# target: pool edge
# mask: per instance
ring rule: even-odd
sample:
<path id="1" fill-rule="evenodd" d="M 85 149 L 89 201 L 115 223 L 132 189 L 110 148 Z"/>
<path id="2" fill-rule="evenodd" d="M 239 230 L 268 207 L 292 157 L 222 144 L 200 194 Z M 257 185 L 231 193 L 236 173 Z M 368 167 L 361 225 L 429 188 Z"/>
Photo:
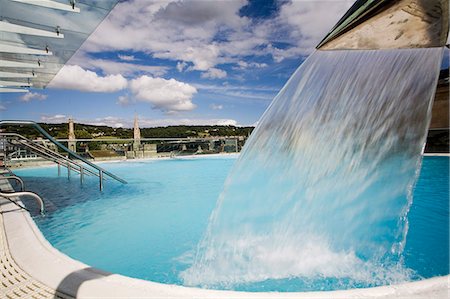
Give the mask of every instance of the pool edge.
<path id="1" fill-rule="evenodd" d="M 78 298 L 122 298 L 126 297 L 153 298 L 280 298 L 448 298 L 449 291 L 450 275 L 397 285 L 386 286 L 371 288 L 321 292 L 242 292 L 200 289 L 152 282 L 108 273 L 91 267 L 67 256 L 55 249 L 44 237 L 32 219 L 28 212 L 19 210 L 11 203 L 3 203 L 0 207 L 2 211 L 3 225 L 10 254 L 19 267 L 35 279 L 45 285 L 64 294 Z"/>

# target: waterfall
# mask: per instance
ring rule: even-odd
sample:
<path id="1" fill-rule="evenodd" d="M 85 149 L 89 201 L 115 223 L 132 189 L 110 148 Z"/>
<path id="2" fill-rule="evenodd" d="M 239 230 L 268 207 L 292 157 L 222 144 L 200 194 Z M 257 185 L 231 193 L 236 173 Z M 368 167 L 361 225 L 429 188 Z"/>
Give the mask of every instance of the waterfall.
<path id="1" fill-rule="evenodd" d="M 443 52 L 442 47 L 428 49 L 325 51 L 316 51 L 298 68 L 264 114 L 241 154 L 226 182 L 192 265 L 180 274 L 186 285 L 230 287 L 234 284 L 286 278 L 330 278 L 350 281 L 350 285 L 376 285 L 407 280 L 410 272 L 401 266 L 401 255 L 407 232 L 407 213 L 412 202 L 411 194 L 421 161 L 421 151 L 424 144 L 431 115 L 431 106 Z"/>

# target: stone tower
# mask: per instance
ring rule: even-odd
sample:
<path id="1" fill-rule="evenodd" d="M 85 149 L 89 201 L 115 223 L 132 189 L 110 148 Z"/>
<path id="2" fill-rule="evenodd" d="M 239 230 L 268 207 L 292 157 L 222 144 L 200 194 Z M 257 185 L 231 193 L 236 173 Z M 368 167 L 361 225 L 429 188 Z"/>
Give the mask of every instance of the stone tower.
<path id="1" fill-rule="evenodd" d="M 76 152 L 76 137 L 74 133 L 74 123 L 72 118 L 69 118 L 68 123 L 69 127 L 68 136 L 68 147 L 70 151 Z"/>
<path id="2" fill-rule="evenodd" d="M 76 152 L 77 150 L 77 144 L 74 129 L 73 123 L 73 119 L 71 118 L 69 118 L 69 134 L 68 138 L 69 140 L 67 143 L 68 147 L 71 151 Z"/>
<path id="3" fill-rule="evenodd" d="M 133 132 L 134 138 L 133 147 L 133 151 L 139 151 L 140 149 L 141 141 L 140 143 L 141 137 L 140 130 L 138 122 L 138 119 L 137 114 L 134 119 L 134 128 Z"/>

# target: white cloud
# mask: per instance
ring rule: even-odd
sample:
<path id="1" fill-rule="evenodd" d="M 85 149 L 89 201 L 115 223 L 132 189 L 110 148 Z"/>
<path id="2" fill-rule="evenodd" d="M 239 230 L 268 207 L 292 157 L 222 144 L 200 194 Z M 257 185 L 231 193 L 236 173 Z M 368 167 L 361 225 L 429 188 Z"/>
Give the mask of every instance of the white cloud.
<path id="1" fill-rule="evenodd" d="M 121 95 L 123 96 L 119 96 L 118 99 L 116 103 L 122 106 L 125 106 L 129 104 L 130 102 L 129 97 L 126 95 Z"/>
<path id="2" fill-rule="evenodd" d="M 36 92 L 29 92 L 27 93 L 26 93 L 20 97 L 20 100 L 24 102 L 28 102 L 34 99 L 41 101 L 46 99 L 49 96 L 45 94 L 41 94 Z"/>
<path id="3" fill-rule="evenodd" d="M 115 128 L 121 128 L 126 126 L 126 122 L 122 119 L 118 117 L 108 116 L 107 117 L 92 119 L 94 120 L 82 120 L 82 119 L 78 121 L 80 123 L 98 126 L 109 126 Z"/>
<path id="4" fill-rule="evenodd" d="M 121 75 L 110 75 L 102 77 L 91 71 L 84 69 L 77 65 L 65 65 L 48 86 L 51 88 L 68 89 L 91 92 L 115 92 L 123 89 L 127 87 L 127 80 Z"/>
<path id="5" fill-rule="evenodd" d="M 238 125 L 237 121 L 230 119 L 220 119 L 222 120 L 217 120 L 216 124 L 218 125 L 229 126 L 238 126 Z"/>
<path id="6" fill-rule="evenodd" d="M 132 120 L 128 121 L 129 123 L 121 118 L 110 116 L 101 118 L 89 119 L 75 118 L 75 122 L 78 123 L 94 125 L 99 126 L 108 126 L 117 128 L 126 126 L 123 123 L 128 123 L 128 127 L 132 127 Z M 46 123 L 64 123 L 68 122 L 68 116 L 61 114 L 57 114 L 55 115 L 49 115 L 41 116 L 40 121 Z"/>
<path id="7" fill-rule="evenodd" d="M 268 64 L 264 63 L 247 62 L 240 60 L 242 61 L 238 61 L 237 64 L 240 69 L 255 68 L 264 68 L 268 66 Z"/>
<path id="8" fill-rule="evenodd" d="M 110 75 L 102 77 L 91 71 L 85 70 L 79 66 L 75 65 L 69 65 L 64 67 L 51 83 L 49 87 L 55 88 L 72 89 L 83 91 L 96 92 L 115 92 L 129 87 L 136 100 L 152 103 L 154 108 L 159 109 L 167 113 L 171 113 L 181 111 L 189 111 L 194 109 L 196 105 L 192 103 L 193 96 L 197 93 L 197 89 L 193 86 L 173 79 L 156 78 L 145 75 L 133 79 L 129 82 L 121 75 Z M 128 96 L 119 96 L 116 104 L 127 105 L 130 101 Z"/>
<path id="9" fill-rule="evenodd" d="M 141 127 L 156 127 L 163 126 L 184 125 L 213 125 L 238 126 L 238 122 L 233 119 L 190 119 L 187 118 L 183 119 L 139 119 L 139 123 Z"/>
<path id="10" fill-rule="evenodd" d="M 8 109 L 4 106 L 5 105 L 0 104 L 0 111 L 4 111 Z"/>
<path id="11" fill-rule="evenodd" d="M 214 104 L 214 103 L 209 106 L 212 110 L 221 110 L 223 109 L 223 105 L 219 104 Z"/>
<path id="12" fill-rule="evenodd" d="M 195 84 L 194 86 L 199 89 L 210 90 L 218 90 L 223 91 L 232 90 L 247 91 L 266 92 L 271 93 L 278 92 L 281 88 L 282 87 L 278 88 L 270 86 L 261 86 L 239 85 L 232 85 L 225 82 L 225 83 L 218 85 L 220 84 Z"/>
<path id="13" fill-rule="evenodd" d="M 60 114 L 55 114 L 57 115 L 47 116 L 49 115 L 41 116 L 40 121 L 46 123 L 62 123 L 67 122 L 68 118 L 66 115 Z"/>
<path id="14" fill-rule="evenodd" d="M 295 1 L 290 1 L 281 6 L 279 15 L 275 21 L 278 29 L 289 33 L 285 38 L 295 42 L 291 47 L 281 49 L 269 44 L 268 51 L 273 57 L 276 62 L 279 62 L 286 58 L 309 55 L 317 45 L 325 36 L 343 15 L 354 1 L 346 0 L 322 1 Z"/>
<path id="15" fill-rule="evenodd" d="M 128 61 L 134 61 L 137 59 L 133 56 L 135 55 L 126 55 L 118 54 L 118 58 L 121 60 Z"/>
<path id="16" fill-rule="evenodd" d="M 198 89 L 203 91 L 206 93 L 221 96 L 226 96 L 230 98 L 236 98 L 248 100 L 263 100 L 268 101 L 272 100 L 275 96 L 279 89 L 271 87 L 257 86 L 234 85 L 222 84 L 224 85 L 210 84 L 195 84 L 194 86 Z"/>
<path id="17" fill-rule="evenodd" d="M 87 59 L 79 64 L 84 67 L 91 68 L 101 69 L 105 74 L 110 75 L 115 75 L 119 74 L 123 76 L 131 76 L 135 74 L 141 73 L 145 73 L 150 74 L 154 76 L 161 76 L 167 73 L 168 67 L 164 66 L 143 65 L 125 62 L 119 62 L 110 60 L 100 59 Z"/>
<path id="18" fill-rule="evenodd" d="M 189 65 L 185 62 L 177 62 L 177 63 L 176 67 L 179 72 L 181 72 Z"/>
<path id="19" fill-rule="evenodd" d="M 75 118 L 75 122 L 78 123 L 94 125 L 99 126 L 108 126 L 116 128 L 123 127 L 127 124 L 130 128 L 132 125 L 132 120 L 128 121 L 118 117 L 109 116 L 101 118 L 89 119 Z M 64 123 L 68 122 L 68 116 L 61 114 L 55 114 L 57 115 L 45 116 L 41 116 L 40 121 L 46 123 Z"/>
<path id="20" fill-rule="evenodd" d="M 132 75 L 138 73 L 146 73 L 151 74 L 155 76 L 160 76 L 164 75 L 167 71 L 168 67 L 163 66 L 159 66 L 141 65 L 130 63 L 124 63 L 111 61 L 109 60 L 98 59 L 96 60 L 90 60 L 88 63 L 93 67 L 101 69 L 104 73 L 109 74 L 120 74 L 125 76 Z"/>
<path id="21" fill-rule="evenodd" d="M 291 1 L 282 6 L 280 10 L 280 20 L 284 20 L 287 24 L 292 25 L 291 36 L 295 36 L 299 37 L 303 35 L 302 41 L 309 40 L 315 44 L 311 46 L 315 46 L 331 29 L 349 8 L 354 1 L 344 0 L 337 1 Z"/>
<path id="22" fill-rule="evenodd" d="M 272 56 L 275 62 L 280 62 L 287 58 L 297 57 L 309 55 L 310 53 L 313 49 L 312 47 L 303 47 L 301 46 L 288 48 L 286 49 L 282 49 L 269 45 L 267 48 L 267 50 Z"/>
<path id="23" fill-rule="evenodd" d="M 248 56 L 263 56 L 270 54 L 277 61 L 301 55 L 308 55 L 343 14 L 353 1 L 349 0 L 323 1 L 294 1 L 278 2 L 280 9 L 272 18 L 253 20 L 240 14 L 241 8 L 249 3 L 244 0 L 216 1 L 159 1 L 133 0 L 119 3 L 109 16 L 89 39 L 84 47 L 87 51 L 97 52 L 105 50 L 136 51 L 147 53 L 156 58 L 178 61 L 177 68 L 180 72 L 186 67 L 182 63 L 190 64 L 190 70 L 206 71 L 225 63 L 235 63 L 242 68 L 244 67 L 238 63 L 244 59 L 248 60 Z M 249 63 L 248 67 L 256 68 L 266 66 Z M 279 43 L 285 45 L 280 48 Z"/>
<path id="24" fill-rule="evenodd" d="M 216 79 L 221 79 L 226 77 L 227 76 L 227 72 L 223 70 L 215 68 L 209 68 L 207 72 L 204 72 L 201 74 L 201 78 Z"/>
<path id="25" fill-rule="evenodd" d="M 131 80 L 129 86 L 136 99 L 142 101 L 151 103 L 156 108 L 166 112 L 187 111 L 192 110 L 197 106 L 191 102 L 193 97 L 197 92 L 197 90 L 194 86 L 172 79 L 167 80 L 162 78 L 153 78 L 145 75 L 138 78 Z"/>
<path id="26" fill-rule="evenodd" d="M 234 56 L 255 54 L 255 47 L 261 46 L 267 43 L 264 30 L 254 30 L 250 19 L 239 15 L 240 9 L 248 3 L 244 0 L 218 1 L 167 1 L 153 2 L 142 0 L 120 2 L 109 16 L 89 39 L 83 48 L 88 51 L 95 52 L 106 50 L 140 51 L 151 55 L 156 58 L 173 60 L 191 64 L 191 70 L 206 71 L 218 64 L 231 62 L 239 60 Z M 219 35 L 225 39 L 219 42 L 214 39 Z"/>
<path id="27" fill-rule="evenodd" d="M 154 76 L 161 76 L 167 73 L 169 68 L 165 66 L 159 66 L 145 65 L 127 62 L 120 62 L 111 60 L 103 59 L 94 59 L 90 58 L 87 54 L 81 51 L 71 58 L 70 63 L 81 67 L 87 69 L 97 69 L 101 70 L 105 74 L 110 75 L 114 75 L 119 74 L 123 76 L 130 76 L 138 74 L 150 74 Z"/>

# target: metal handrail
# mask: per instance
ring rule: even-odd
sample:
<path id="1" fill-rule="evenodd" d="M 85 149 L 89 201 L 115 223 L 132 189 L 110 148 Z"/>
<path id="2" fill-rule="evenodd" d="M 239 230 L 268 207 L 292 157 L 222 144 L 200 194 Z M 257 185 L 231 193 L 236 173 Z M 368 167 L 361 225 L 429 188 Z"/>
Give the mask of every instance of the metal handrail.
<path id="1" fill-rule="evenodd" d="M 39 148 L 28 143 L 22 142 L 19 141 L 19 146 L 27 147 L 28 148 L 35 152 L 36 152 L 41 155 L 40 156 L 58 164 L 58 165 L 62 165 L 69 169 L 69 164 L 73 164 L 77 166 L 81 169 L 82 167 L 71 160 L 70 159 L 71 162 L 66 161 L 68 162 L 62 160 L 57 157 L 53 156 L 52 154 L 41 151 Z M 72 169 L 76 172 L 79 173 L 81 172 L 75 168 Z M 94 171 L 91 173 L 95 175 Z M 2 136 L 1 132 L 0 136 Z M 33 144 L 36 145 L 38 144 Z"/>
<path id="2" fill-rule="evenodd" d="M 42 151 L 51 153 L 52 155 L 56 155 L 60 157 L 61 158 L 67 158 L 58 153 L 51 150 L 35 141 L 31 140 L 27 138 L 22 135 L 15 133 L 0 133 L 0 136 L 14 137 L 18 137 L 28 142 L 29 143 L 39 147 Z"/>
<path id="3" fill-rule="evenodd" d="M 79 174 L 81 183 L 83 183 L 84 179 L 84 175 L 93 175 L 98 177 L 102 179 L 100 173 L 95 172 L 90 169 L 86 168 L 79 164 L 75 161 L 70 159 L 41 145 L 26 138 L 19 134 L 13 133 L 0 133 L 0 137 L 3 136 L 11 137 L 12 136 L 24 139 L 16 141 L 19 142 L 19 146 L 23 146 L 28 148 L 39 154 L 40 156 L 58 164 L 58 177 L 60 174 L 60 166 L 62 165 L 67 168 L 68 174 L 68 178 L 70 178 L 71 170 Z M 101 182 L 100 187 L 102 191 L 103 186 Z"/>
<path id="4" fill-rule="evenodd" d="M 23 196 L 27 196 L 32 197 L 37 201 L 40 206 L 40 213 L 43 214 L 44 214 L 45 207 L 44 209 L 44 203 L 41 197 L 37 194 L 33 192 L 25 191 L 21 191 L 17 192 L 10 192 L 6 193 L 4 192 L 0 192 L 0 196 L 6 198 L 11 201 L 13 200 L 11 198 Z"/>
<path id="5" fill-rule="evenodd" d="M 0 120 L 0 127 L 10 125 L 24 125 L 33 127 L 51 142 L 61 149 L 68 153 L 69 157 L 73 157 L 81 161 L 86 164 L 95 169 L 99 172 L 100 182 L 100 189 L 102 189 L 103 184 L 102 179 L 104 174 L 122 183 L 126 184 L 127 182 L 124 180 L 104 169 L 100 167 L 85 159 L 76 153 L 72 151 L 56 140 L 49 134 L 38 124 L 36 122 L 30 121 L 8 120 Z"/>
<path id="6" fill-rule="evenodd" d="M 6 180 L 13 180 L 18 181 L 21 186 L 21 190 L 19 191 L 23 191 L 25 190 L 24 186 L 24 182 L 23 181 L 20 177 L 13 175 L 9 175 L 7 176 L 0 176 L 0 181 L 1 179 Z"/>
<path id="7" fill-rule="evenodd" d="M 81 165 L 70 159 L 35 142 L 19 134 L 15 133 L 0 133 L 0 138 L 1 136 L 12 137 L 17 137 L 28 143 L 21 142 L 23 141 L 18 141 L 21 145 L 29 148 L 41 154 L 46 156 L 46 157 L 59 165 L 62 165 L 66 167 L 65 163 L 72 164 L 80 169 L 72 169 L 80 174 L 84 170 L 86 170 L 88 175 L 89 174 L 96 176 L 100 175 L 89 169 L 85 168 Z"/>

